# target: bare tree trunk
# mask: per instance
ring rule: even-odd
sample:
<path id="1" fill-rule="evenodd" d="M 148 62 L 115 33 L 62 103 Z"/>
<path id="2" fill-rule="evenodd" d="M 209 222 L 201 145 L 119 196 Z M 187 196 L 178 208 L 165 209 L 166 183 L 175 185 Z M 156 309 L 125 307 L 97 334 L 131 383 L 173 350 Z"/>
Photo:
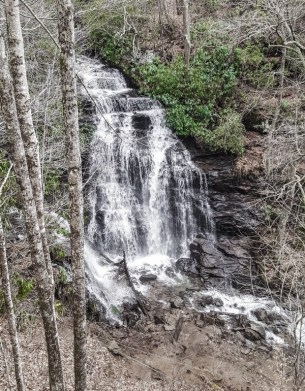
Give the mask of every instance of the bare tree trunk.
<path id="1" fill-rule="evenodd" d="M 187 72 L 189 68 L 191 49 L 191 43 L 190 30 L 189 9 L 189 5 L 188 0 L 183 0 L 183 13 L 184 33 L 184 53 L 185 67 Z"/>
<path id="2" fill-rule="evenodd" d="M 19 0 L 5 0 L 5 8 L 9 46 L 9 52 L 11 71 L 14 83 L 14 88 L 16 99 L 17 114 L 24 146 L 32 188 L 34 198 L 35 202 L 42 241 L 45 261 L 49 275 L 50 285 L 53 285 L 53 279 L 52 266 L 49 251 L 44 218 L 43 197 L 41 167 L 39 153 L 39 146 L 33 123 L 31 111 L 31 102 L 28 85 L 24 51 L 24 45 L 20 20 L 19 5 Z"/>
<path id="3" fill-rule="evenodd" d="M 8 320 L 10 338 L 13 354 L 15 373 L 16 382 L 18 391 L 25 391 L 24 385 L 22 367 L 21 360 L 18 337 L 13 303 L 11 294 L 11 290 L 9 272 L 7 260 L 6 251 L 5 238 L 3 229 L 1 215 L 0 218 L 0 265 L 2 277 L 2 286 L 3 292 L 6 308 Z"/>
<path id="4" fill-rule="evenodd" d="M 282 53 L 281 66 L 279 71 L 280 77 L 278 93 L 276 109 L 273 118 L 270 131 L 273 133 L 275 131 L 278 120 L 280 113 L 280 109 L 283 95 L 283 91 L 285 75 L 286 61 L 287 49 L 288 48 L 284 47 Z"/>
<path id="5" fill-rule="evenodd" d="M 55 317 L 53 290 L 49 283 L 49 276 L 46 267 L 35 202 L 30 181 L 26 157 L 18 120 L 13 88 L 5 52 L 4 41 L 0 34 L 0 98 L 3 117 L 7 130 L 12 150 L 12 155 L 17 182 L 19 187 L 29 244 L 33 263 L 35 268 L 37 288 L 39 297 L 39 303 L 44 325 L 49 364 L 49 369 L 50 391 L 64 391 L 64 386 L 58 335 Z"/>
<path id="6" fill-rule="evenodd" d="M 82 189 L 82 175 L 79 139 L 78 112 L 75 66 L 74 35 L 74 10 L 71 0 L 57 0 L 58 16 L 59 41 L 61 49 L 61 79 L 63 106 L 64 124 L 67 137 L 66 142 L 68 165 L 68 175 L 70 206 L 71 253 L 72 259 L 73 282 L 74 290 L 73 306 L 74 324 L 74 357 L 75 391 L 86 391 L 86 367 L 87 363 L 86 344 L 86 310 L 85 287 L 84 246 L 83 200 Z"/>

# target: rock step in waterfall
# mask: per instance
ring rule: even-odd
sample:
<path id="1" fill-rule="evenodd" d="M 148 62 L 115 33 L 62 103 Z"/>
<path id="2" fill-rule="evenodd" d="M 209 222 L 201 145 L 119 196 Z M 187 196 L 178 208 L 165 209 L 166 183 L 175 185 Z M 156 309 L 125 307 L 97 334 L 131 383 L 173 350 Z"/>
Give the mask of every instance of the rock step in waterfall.
<path id="1" fill-rule="evenodd" d="M 253 284 L 251 265 L 243 270 L 249 276 L 239 281 L 238 272 L 227 249 L 223 252 L 224 244 L 218 243 L 215 237 L 213 219 L 208 199 L 208 189 L 206 176 L 192 161 L 188 151 L 166 126 L 164 112 L 159 102 L 145 97 L 140 97 L 129 86 L 121 73 L 87 57 L 79 57 L 78 62 L 78 72 L 87 88 L 80 91 L 85 97 L 88 92 L 95 102 L 93 120 L 95 129 L 90 151 L 90 180 L 87 198 L 90 220 L 87 227 L 85 248 L 89 291 L 100 304 L 105 317 L 116 321 L 120 320 L 120 309 L 132 300 L 133 292 L 119 274 L 115 261 L 120 261 L 125 250 L 130 271 L 137 289 L 145 295 L 156 296 L 160 286 L 172 287 L 174 296 L 179 290 L 184 305 L 195 308 L 199 312 L 216 312 L 233 316 L 242 314 L 251 322 L 254 329 L 264 326 L 267 331 L 262 338 L 280 342 L 284 341 L 275 335 L 277 328 L 266 324 L 260 315 L 262 310 L 267 312 L 266 319 L 280 319 L 287 329 L 291 326 L 291 317 L 271 299 L 246 295 L 242 296 L 232 289 L 232 281 L 239 290 L 245 280 Z M 205 288 L 209 286 L 210 276 L 221 282 L 222 292 L 211 286 L 209 292 L 200 286 L 194 291 L 194 279 L 205 280 Z M 184 287 L 185 293 L 181 295 L 181 287 Z"/>

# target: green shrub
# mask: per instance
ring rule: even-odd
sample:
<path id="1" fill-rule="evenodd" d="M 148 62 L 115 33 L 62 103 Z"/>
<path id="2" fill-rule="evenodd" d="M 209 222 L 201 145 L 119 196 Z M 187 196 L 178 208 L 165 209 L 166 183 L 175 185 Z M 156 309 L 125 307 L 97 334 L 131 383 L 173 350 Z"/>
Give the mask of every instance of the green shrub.
<path id="1" fill-rule="evenodd" d="M 219 150 L 220 149 L 226 152 L 230 152 L 240 156 L 243 154 L 244 150 L 243 143 L 243 139 L 244 127 L 241 121 L 241 117 L 238 113 L 231 109 L 223 110 L 221 114 L 220 124 L 211 132 L 206 133 L 203 140 L 205 142 L 209 145 L 211 149 Z"/>
<path id="2" fill-rule="evenodd" d="M 54 259 L 60 259 L 65 257 L 66 255 L 65 251 L 61 245 L 59 244 L 52 246 L 52 248 L 50 250 L 51 258 Z"/>
<path id="3" fill-rule="evenodd" d="M 27 279 L 23 278 L 17 274 L 15 274 L 13 280 L 14 282 L 17 287 L 18 290 L 17 291 L 16 299 L 21 301 L 28 297 L 28 296 L 32 291 L 34 287 L 34 283 L 32 279 Z"/>
<path id="4" fill-rule="evenodd" d="M 49 172 L 48 172 L 46 176 L 44 186 L 46 195 L 49 195 L 53 193 L 58 193 L 60 188 L 59 173 L 54 170 Z"/>
<path id="5" fill-rule="evenodd" d="M 93 14 L 89 12 L 87 15 L 86 22 L 90 31 L 89 37 L 91 46 L 105 59 L 112 65 L 119 65 L 123 68 L 123 60 L 132 55 L 133 47 L 133 42 L 134 32 L 132 27 L 126 29 L 124 18 L 123 14 L 109 11 L 106 11 L 99 15 Z"/>
<path id="6" fill-rule="evenodd" d="M 246 83 L 256 88 L 274 87 L 274 74 L 273 70 L 275 65 L 273 60 L 268 59 L 265 52 L 264 46 L 262 44 L 255 42 L 256 43 L 249 42 L 240 47 L 235 49 L 235 62 L 238 69 L 238 74 L 241 79 Z"/>
<path id="7" fill-rule="evenodd" d="M 62 267 L 59 268 L 58 278 L 58 282 L 63 285 L 65 285 L 66 284 L 68 280 L 68 276 L 66 270 Z"/>
<path id="8" fill-rule="evenodd" d="M 180 136 L 195 136 L 214 149 L 221 149 L 227 152 L 242 154 L 242 133 L 243 129 L 239 116 L 231 110 L 222 110 L 221 105 L 229 106 L 229 99 L 232 95 L 236 82 L 236 72 L 234 62 L 234 58 L 227 47 L 221 46 L 208 51 L 199 50 L 191 60 L 189 71 L 186 72 L 182 55 L 178 56 L 169 64 L 163 64 L 158 58 L 151 63 L 140 66 L 135 76 L 140 81 L 141 91 L 157 99 L 167 108 L 166 115 L 168 125 Z M 224 123 L 229 120 L 228 126 Z"/>
<path id="9" fill-rule="evenodd" d="M 194 136 L 202 141 L 212 148 L 240 154 L 242 150 L 242 128 L 239 117 L 234 111 L 234 100 L 237 96 L 233 96 L 237 82 L 237 77 L 241 70 L 242 59 L 240 54 L 235 52 L 230 46 L 230 37 L 223 33 L 219 25 L 211 19 L 205 20 L 195 24 L 192 33 L 192 41 L 195 51 L 191 59 L 188 73 L 185 69 L 183 55 L 178 53 L 173 59 L 164 61 L 157 57 L 151 62 L 142 64 L 135 60 L 133 52 L 135 32 L 132 27 L 123 30 L 124 21 L 122 15 L 112 14 L 107 12 L 102 15 L 91 15 L 87 21 L 90 31 L 91 46 L 107 61 L 111 64 L 119 67 L 135 80 L 141 92 L 159 100 L 166 107 L 166 118 L 168 126 L 178 135 L 183 137 Z M 230 116 L 230 124 L 235 121 L 235 126 L 229 131 L 224 122 Z M 141 42 L 141 32 L 137 32 L 137 40 Z M 209 4 L 218 4 L 213 0 Z M 219 136 L 219 140 L 215 139 Z"/>

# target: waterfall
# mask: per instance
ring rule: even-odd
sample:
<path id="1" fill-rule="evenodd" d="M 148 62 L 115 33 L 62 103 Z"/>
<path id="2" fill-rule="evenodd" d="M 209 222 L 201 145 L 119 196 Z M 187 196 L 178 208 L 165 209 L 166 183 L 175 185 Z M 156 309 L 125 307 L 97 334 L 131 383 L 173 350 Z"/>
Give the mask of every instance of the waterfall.
<path id="1" fill-rule="evenodd" d="M 159 102 L 148 98 L 137 96 L 136 92 L 128 87 L 125 79 L 119 71 L 107 67 L 97 61 L 81 58 L 79 62 L 80 73 L 86 88 L 97 104 L 96 120 L 96 129 L 91 146 L 90 157 L 90 175 L 93 179 L 90 184 L 90 221 L 88 227 L 88 239 L 96 248 L 110 256 L 116 256 L 125 250 L 129 257 L 160 253 L 171 257 L 186 256 L 188 252 L 188 245 L 196 233 L 211 226 L 210 215 L 206 194 L 207 190 L 206 181 L 201 171 L 193 164 L 189 153 L 183 145 L 166 126 L 164 112 Z"/>
<path id="2" fill-rule="evenodd" d="M 78 60 L 78 73 L 82 79 L 84 86 L 80 92 L 85 96 L 89 94 L 96 107 L 94 119 L 96 129 L 90 146 L 90 180 L 86 207 L 89 211 L 90 220 L 87 229 L 85 246 L 89 284 L 89 289 L 109 310 L 109 301 L 116 306 L 132 293 L 117 281 L 113 264 L 107 264 L 101 254 L 105 254 L 113 260 L 118 259 L 125 250 L 130 268 L 133 275 L 140 271 L 158 273 L 158 279 L 169 280 L 166 269 L 172 265 L 171 260 L 188 255 L 188 245 L 198 232 L 213 233 L 213 225 L 207 195 L 207 183 L 204 174 L 193 163 L 189 153 L 185 147 L 166 125 L 164 110 L 158 101 L 137 95 L 136 91 L 129 87 L 124 77 L 118 70 L 109 68 L 98 61 L 81 56 Z M 143 291 L 146 287 L 138 287 Z"/>
<path id="3" fill-rule="evenodd" d="M 139 282 L 139 276 L 144 273 L 155 273 L 160 283 L 176 286 L 181 282 L 186 286 L 189 280 L 173 268 L 176 258 L 188 256 L 188 248 L 190 243 L 198 233 L 205 233 L 211 246 L 215 246 L 215 228 L 208 200 L 207 176 L 192 162 L 189 152 L 179 140 L 166 126 L 164 109 L 156 100 L 138 96 L 135 90 L 131 89 L 121 73 L 87 57 L 79 57 L 78 62 L 78 73 L 81 77 L 84 85 L 81 92 L 85 96 L 89 95 L 94 100 L 96 108 L 94 116 L 95 130 L 90 148 L 90 157 L 89 188 L 86 200 L 90 218 L 86 234 L 85 254 L 87 267 L 87 286 L 89 291 L 100 304 L 105 316 L 110 320 L 119 321 L 117 314 L 124 303 L 129 302 L 133 294 L 131 290 L 118 274 L 118 265 L 112 262 L 121 259 L 124 250 L 126 254 L 130 273 L 138 290 L 146 294 L 149 288 Z M 282 339 L 274 334 L 272 328 L 257 320 L 253 313 L 256 308 L 264 308 L 275 316 L 280 316 L 290 329 L 294 322 L 293 317 L 285 312 L 274 300 L 241 295 L 224 284 L 225 291 L 203 290 L 192 295 L 189 304 L 199 312 L 220 311 L 229 315 L 236 314 L 246 315 L 249 319 L 266 327 L 268 340 L 283 343 Z M 222 302 L 221 308 L 212 305 L 202 309 L 198 303 L 208 294 Z"/>

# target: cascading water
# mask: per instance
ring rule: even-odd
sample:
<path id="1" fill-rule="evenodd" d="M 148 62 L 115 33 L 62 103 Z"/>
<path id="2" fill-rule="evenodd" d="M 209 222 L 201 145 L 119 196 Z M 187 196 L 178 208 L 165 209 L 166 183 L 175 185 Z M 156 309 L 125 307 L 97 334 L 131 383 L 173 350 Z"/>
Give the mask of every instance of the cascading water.
<path id="1" fill-rule="evenodd" d="M 96 129 L 91 146 L 90 159 L 90 175 L 91 179 L 89 193 L 90 220 L 87 232 L 87 239 L 97 251 L 107 255 L 113 259 L 125 251 L 131 263 L 131 268 L 142 259 L 152 267 L 156 264 L 163 267 L 170 257 L 187 256 L 189 243 L 199 231 L 212 232 L 212 225 L 207 197 L 206 177 L 193 163 L 189 153 L 183 145 L 166 126 L 164 111 L 157 101 L 147 98 L 137 96 L 134 90 L 128 88 L 126 81 L 119 71 L 111 69 L 96 61 L 83 57 L 78 60 L 79 72 L 87 91 L 94 100 L 97 107 L 95 119 Z M 90 249 L 90 259 L 92 260 L 94 250 Z M 89 261 L 89 270 L 93 263 Z M 92 274 L 97 275 L 96 269 Z"/>
<path id="2" fill-rule="evenodd" d="M 139 283 L 139 275 L 151 272 L 158 275 L 158 282 L 174 285 L 180 282 L 187 284 L 188 280 L 172 268 L 175 258 L 187 255 L 189 244 L 197 233 L 205 233 L 212 247 L 215 243 L 214 226 L 208 201 L 206 176 L 193 164 L 189 153 L 183 145 L 165 125 L 164 111 L 157 101 L 147 98 L 137 96 L 134 90 L 130 89 L 121 73 L 94 60 L 82 56 L 78 61 L 78 73 L 81 77 L 85 87 L 82 93 L 94 100 L 96 106 L 95 123 L 96 130 L 91 143 L 88 204 L 90 217 L 85 248 L 88 280 L 88 289 L 101 305 L 108 319 L 116 319 L 117 308 L 132 297 L 133 292 L 118 276 L 118 266 L 108 260 L 118 260 L 126 252 L 130 272 L 138 289 L 144 294 L 148 286 Z M 293 325 L 293 319 L 280 307 L 273 300 L 239 295 L 237 291 L 220 292 L 213 289 L 208 292 L 199 292 L 190 297 L 189 304 L 201 312 L 200 306 L 196 304 L 202 295 L 210 294 L 223 302 L 221 309 L 212 305 L 203 311 L 219 311 L 230 314 L 246 314 L 248 318 L 259 322 L 252 313 L 254 309 L 263 308 L 280 316 L 285 323 Z M 270 338 L 278 342 L 283 341 L 268 331 Z M 247 302 L 248 312 L 244 309 Z"/>
<path id="3" fill-rule="evenodd" d="M 99 106 L 96 118 L 97 127 L 92 144 L 90 174 L 95 178 L 91 183 L 91 219 L 88 229 L 88 237 L 97 247 L 111 255 L 121 254 L 123 248 L 129 256 L 135 256 L 159 253 L 175 256 L 186 254 L 189 241 L 200 227 L 209 224 L 209 216 L 206 208 L 205 181 L 202 173 L 191 161 L 189 153 L 165 125 L 164 112 L 157 101 L 146 98 L 134 96 L 134 92 L 128 89 L 125 80 L 119 72 L 92 61 L 81 64 L 87 70 L 82 75 L 88 90 Z"/>

